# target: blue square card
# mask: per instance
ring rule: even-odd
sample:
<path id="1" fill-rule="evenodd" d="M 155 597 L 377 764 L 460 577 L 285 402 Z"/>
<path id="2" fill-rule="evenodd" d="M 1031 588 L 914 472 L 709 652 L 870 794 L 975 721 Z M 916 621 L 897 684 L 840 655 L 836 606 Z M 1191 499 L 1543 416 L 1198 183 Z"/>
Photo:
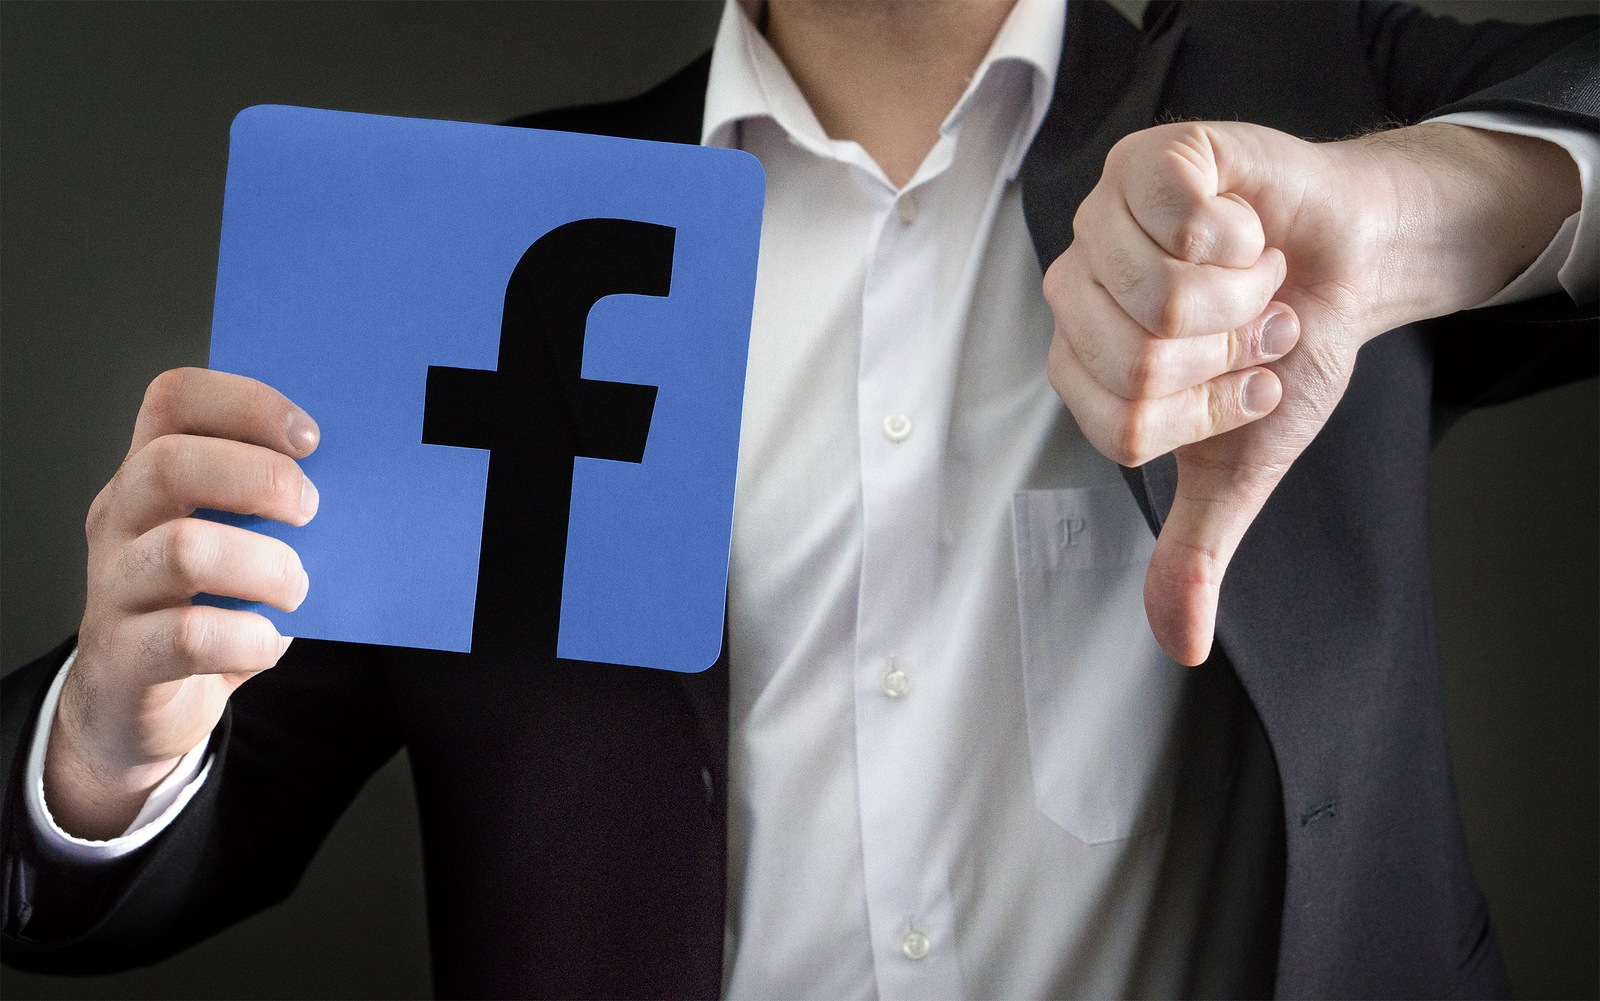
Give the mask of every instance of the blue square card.
<path id="1" fill-rule="evenodd" d="M 279 537 L 298 550 L 312 583 L 304 604 L 293 613 L 207 596 L 213 603 L 258 609 L 286 635 L 457 651 L 498 643 L 546 643 L 540 622 L 559 623 L 553 653 L 563 658 L 694 672 L 710 666 L 721 648 L 735 474 L 764 185 L 760 164 L 739 151 L 472 124 L 261 105 L 242 112 L 232 125 L 210 367 L 257 378 L 279 389 L 319 421 L 323 442 L 301 465 L 320 490 L 320 513 L 301 529 L 233 514 L 216 517 Z"/>

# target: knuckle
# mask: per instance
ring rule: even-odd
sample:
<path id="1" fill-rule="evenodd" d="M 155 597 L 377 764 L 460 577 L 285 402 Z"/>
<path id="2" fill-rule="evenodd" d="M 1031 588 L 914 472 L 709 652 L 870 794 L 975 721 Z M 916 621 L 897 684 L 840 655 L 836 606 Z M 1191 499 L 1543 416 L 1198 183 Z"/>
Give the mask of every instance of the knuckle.
<path id="1" fill-rule="evenodd" d="M 106 527 L 110 519 L 110 513 L 116 488 L 117 477 L 113 477 L 99 492 L 89 505 L 84 524 L 86 538 L 92 543 Z"/>
<path id="2" fill-rule="evenodd" d="M 116 561 L 119 574 L 125 580 L 133 580 L 144 577 L 154 567 L 163 563 L 160 552 L 153 553 L 146 547 L 135 542 L 120 547 Z"/>
<path id="3" fill-rule="evenodd" d="M 1214 255 L 1220 242 L 1217 231 L 1210 221 L 1191 213 L 1177 224 L 1172 239 L 1174 256 L 1192 263 L 1198 263 L 1211 259 Z"/>
<path id="4" fill-rule="evenodd" d="M 1167 140 L 1165 133 L 1170 132 L 1171 126 L 1157 126 L 1125 134 L 1113 144 L 1106 156 L 1106 172 L 1119 171 L 1137 167 L 1141 164 L 1149 161 L 1151 152 Z"/>
<path id="5" fill-rule="evenodd" d="M 1240 312 L 1255 316 L 1264 311 L 1275 295 L 1280 285 L 1274 270 L 1264 269 L 1245 276 L 1240 293 Z"/>
<path id="6" fill-rule="evenodd" d="M 172 662 L 177 662 L 176 645 L 167 631 L 149 630 L 138 636 L 136 641 L 137 653 L 135 660 L 137 664 L 146 666 Z"/>
<path id="7" fill-rule="evenodd" d="M 1072 280 L 1071 267 L 1069 257 L 1073 252 L 1075 244 L 1070 246 L 1050 264 L 1043 277 L 1042 287 L 1044 296 L 1053 309 L 1059 311 L 1062 303 L 1067 297 Z"/>
<path id="8" fill-rule="evenodd" d="M 170 643 L 171 652 L 180 664 L 192 668 L 205 660 L 212 650 L 216 637 L 212 619 L 204 607 L 190 605 L 177 609 L 173 621 Z"/>
<path id="9" fill-rule="evenodd" d="M 177 415 L 181 413 L 182 403 L 200 370 L 192 368 L 176 368 L 159 373 L 147 387 L 142 406 L 142 410 L 147 418 L 154 420 L 160 426 L 170 426 Z"/>
<path id="10" fill-rule="evenodd" d="M 1108 349 L 1104 335 L 1093 328 L 1073 327 L 1068 329 L 1065 348 L 1072 351 L 1080 363 L 1092 373 L 1101 368 L 1101 361 Z"/>
<path id="11" fill-rule="evenodd" d="M 141 406 L 141 413 L 146 417 L 158 419 L 171 412 L 183 377 L 178 370 L 167 370 L 157 375 L 146 387 Z"/>
<path id="12" fill-rule="evenodd" d="M 1047 353 L 1046 366 L 1047 379 L 1058 396 L 1065 400 L 1068 395 L 1067 388 L 1067 361 L 1062 353 L 1070 349 L 1064 342 L 1064 334 L 1058 326 Z"/>
<path id="13" fill-rule="evenodd" d="M 1147 347 L 1133 354 L 1126 368 L 1124 375 L 1129 392 L 1136 399 L 1152 398 L 1161 395 L 1161 390 L 1166 386 L 1167 366 L 1163 355 Z"/>
<path id="14" fill-rule="evenodd" d="M 290 511 L 298 509 L 303 475 L 292 461 L 273 453 L 262 452 L 260 456 L 258 485 L 262 504 Z"/>
<path id="15" fill-rule="evenodd" d="M 266 560 L 266 571 L 272 580 L 291 589 L 296 585 L 302 572 L 300 560 L 293 549 L 286 545 L 273 546 Z"/>
<path id="16" fill-rule="evenodd" d="M 1189 283 L 1180 281 L 1169 284 L 1156 309 L 1154 333 L 1170 337 L 1181 336 L 1187 332 L 1195 315 L 1197 294 Z"/>
<path id="17" fill-rule="evenodd" d="M 1107 257 L 1107 277 L 1111 288 L 1119 296 L 1127 296 L 1138 290 L 1147 281 L 1147 275 L 1127 248 L 1120 247 L 1113 250 Z"/>
<path id="18" fill-rule="evenodd" d="M 268 646 L 267 635 L 273 630 L 263 617 L 254 614 L 237 616 L 231 626 L 230 641 L 230 665 L 244 669 L 252 669 L 262 666 Z"/>
<path id="19" fill-rule="evenodd" d="M 261 616 L 255 616 L 250 625 L 252 644 L 256 652 L 256 657 L 252 667 L 262 669 L 273 666 L 281 655 L 281 636 L 269 620 Z"/>
<path id="20" fill-rule="evenodd" d="M 229 654 L 230 661 L 227 667 L 233 671 L 249 674 L 272 667 L 280 653 L 279 633 L 263 615 L 241 615 L 234 624 Z"/>
<path id="21" fill-rule="evenodd" d="M 1193 192 L 1179 181 L 1174 171 L 1168 170 L 1149 176 L 1142 201 L 1147 211 L 1153 214 L 1156 219 L 1163 220 L 1175 219 L 1184 220 L 1192 216 L 1195 201 Z"/>
<path id="22" fill-rule="evenodd" d="M 1252 322 L 1229 332 L 1228 341 L 1228 367 L 1230 371 L 1237 369 L 1255 360 L 1266 356 L 1263 334 L 1263 325 L 1258 322 Z"/>
<path id="23" fill-rule="evenodd" d="M 192 445 L 183 435 L 167 434 L 156 438 L 128 460 L 124 467 L 131 477 L 149 488 L 169 493 L 173 490 L 181 479 L 183 469 L 192 457 Z"/>
<path id="24" fill-rule="evenodd" d="M 1207 423 L 1204 436 L 1209 437 L 1227 431 L 1235 422 L 1235 415 L 1238 409 L 1235 399 L 1237 394 L 1224 389 L 1215 383 L 1208 385 L 1205 393 L 1206 417 Z"/>
<path id="25" fill-rule="evenodd" d="M 271 440 L 285 427 L 291 405 L 281 393 L 267 384 L 257 380 L 240 377 L 239 386 L 244 411 L 248 416 L 248 429 L 242 428 L 240 433 L 254 436 L 263 440 Z"/>
<path id="26" fill-rule="evenodd" d="M 1075 211 L 1071 223 L 1071 229 L 1075 239 L 1080 238 L 1088 231 L 1087 217 L 1090 201 L 1095 196 L 1092 190 L 1078 206 Z"/>
<path id="27" fill-rule="evenodd" d="M 1104 173 L 1110 174 L 1120 170 L 1132 153 L 1135 146 L 1139 144 L 1138 133 L 1131 133 L 1124 136 L 1115 142 L 1107 153 L 1105 161 Z"/>
<path id="28" fill-rule="evenodd" d="M 198 522 L 190 518 L 172 522 L 164 533 L 160 549 L 160 561 L 174 581 L 187 593 L 194 594 L 204 589 L 204 582 L 207 572 L 216 563 L 217 551 L 210 532 Z"/>
<path id="29" fill-rule="evenodd" d="M 1075 239 L 1092 238 L 1097 231 L 1095 219 L 1099 212 L 1101 202 L 1104 197 L 1102 182 L 1089 192 L 1075 210 L 1072 221 L 1072 229 Z"/>
<path id="30" fill-rule="evenodd" d="M 137 652 L 130 664 L 131 669 L 147 676 L 156 673 L 168 673 L 169 666 L 185 672 L 191 665 L 179 652 L 179 648 L 175 638 L 177 625 L 175 619 L 170 619 L 160 628 L 137 629 L 128 623 L 127 631 Z"/>
<path id="31" fill-rule="evenodd" d="M 1139 466 L 1153 457 L 1149 409 L 1134 403 L 1125 408 L 1115 426 L 1111 439 L 1109 457 L 1119 464 L 1128 467 Z"/>

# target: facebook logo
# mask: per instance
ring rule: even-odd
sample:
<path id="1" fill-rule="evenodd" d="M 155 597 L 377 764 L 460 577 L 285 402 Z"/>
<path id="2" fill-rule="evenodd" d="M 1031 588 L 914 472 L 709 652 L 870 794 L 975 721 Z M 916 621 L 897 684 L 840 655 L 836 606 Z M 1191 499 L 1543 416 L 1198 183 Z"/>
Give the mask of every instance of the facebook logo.
<path id="1" fill-rule="evenodd" d="M 213 332 L 212 367 L 253 376 L 278 387 L 320 420 L 324 444 L 302 464 L 323 496 L 318 518 L 299 529 L 233 516 L 218 516 L 281 537 L 299 551 L 313 583 L 306 602 L 293 614 L 260 607 L 288 635 L 454 650 L 506 648 L 568 659 L 694 672 L 711 666 L 721 647 L 738 436 L 763 191 L 760 165 L 738 152 L 525 130 L 263 106 L 242 112 L 233 129 Z"/>

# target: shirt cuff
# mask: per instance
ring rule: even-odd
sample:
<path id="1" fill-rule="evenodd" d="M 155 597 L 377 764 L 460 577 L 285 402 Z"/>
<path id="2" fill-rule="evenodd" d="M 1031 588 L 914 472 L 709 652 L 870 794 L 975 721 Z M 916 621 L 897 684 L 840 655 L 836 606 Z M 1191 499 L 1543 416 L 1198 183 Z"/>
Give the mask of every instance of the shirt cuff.
<path id="1" fill-rule="evenodd" d="M 143 807 L 124 833 L 118 837 L 105 840 L 84 839 L 67 833 L 56 823 L 44 798 L 44 766 L 50 733 L 64 682 L 78 655 L 75 649 L 58 672 L 43 702 L 27 760 L 24 794 L 26 807 L 35 834 L 43 848 L 69 860 L 85 863 L 104 862 L 123 857 L 142 847 L 164 830 L 188 803 L 206 780 L 213 758 L 206 754 L 210 735 L 182 757 L 169 775 L 150 792 Z"/>
<path id="2" fill-rule="evenodd" d="M 1564 289 L 1576 304 L 1594 301 L 1600 291 L 1600 206 L 1597 202 L 1596 177 L 1600 170 L 1600 137 L 1576 129 L 1552 126 L 1533 116 L 1510 113 L 1460 112 L 1428 120 L 1433 122 L 1454 124 L 1539 138 L 1561 145 L 1572 156 L 1578 168 L 1582 193 L 1579 211 L 1566 219 L 1552 242 L 1528 269 L 1493 297 L 1479 304 L 1479 308 L 1532 299 Z"/>

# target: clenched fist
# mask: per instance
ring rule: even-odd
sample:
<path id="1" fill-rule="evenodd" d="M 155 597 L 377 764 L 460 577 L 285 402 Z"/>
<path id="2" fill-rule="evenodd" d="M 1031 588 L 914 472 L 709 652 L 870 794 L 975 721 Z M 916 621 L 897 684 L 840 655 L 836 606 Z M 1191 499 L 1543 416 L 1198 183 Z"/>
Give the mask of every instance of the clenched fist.
<path id="1" fill-rule="evenodd" d="M 1210 651 L 1220 588 L 1231 556 L 1278 482 L 1325 423 L 1349 382 L 1358 350 L 1367 340 L 1401 324 L 1466 308 L 1487 300 L 1533 261 L 1580 202 L 1577 168 L 1562 149 L 1541 140 L 1431 123 L 1345 142 L 1314 144 L 1265 128 L 1235 123 L 1188 123 L 1163 126 L 1127 136 L 1109 154 L 1102 177 L 1074 218 L 1074 242 L 1047 270 L 1044 289 L 1057 321 L 1049 358 L 1049 377 L 1093 446 L 1128 467 L 1173 451 L 1179 468 L 1176 495 L 1146 576 L 1146 608 L 1153 633 L 1175 661 L 1198 665 Z"/>
<path id="2" fill-rule="evenodd" d="M 320 432 L 312 419 L 272 388 L 249 378 L 197 369 L 164 372 L 148 388 L 126 460 L 90 507 L 88 518 L 88 596 L 74 664 L 69 672 L 50 737 L 45 774 L 47 799 L 57 820 L 69 833 L 96 838 L 114 837 L 134 818 L 150 789 L 214 728 L 232 691 L 251 676 L 276 664 L 289 644 L 266 618 L 255 613 L 190 604 L 202 592 L 237 597 L 292 610 L 305 598 L 309 580 L 290 546 L 262 534 L 193 517 L 198 508 L 255 514 L 296 525 L 307 523 L 318 509 L 317 491 L 295 462 L 315 450 Z"/>

